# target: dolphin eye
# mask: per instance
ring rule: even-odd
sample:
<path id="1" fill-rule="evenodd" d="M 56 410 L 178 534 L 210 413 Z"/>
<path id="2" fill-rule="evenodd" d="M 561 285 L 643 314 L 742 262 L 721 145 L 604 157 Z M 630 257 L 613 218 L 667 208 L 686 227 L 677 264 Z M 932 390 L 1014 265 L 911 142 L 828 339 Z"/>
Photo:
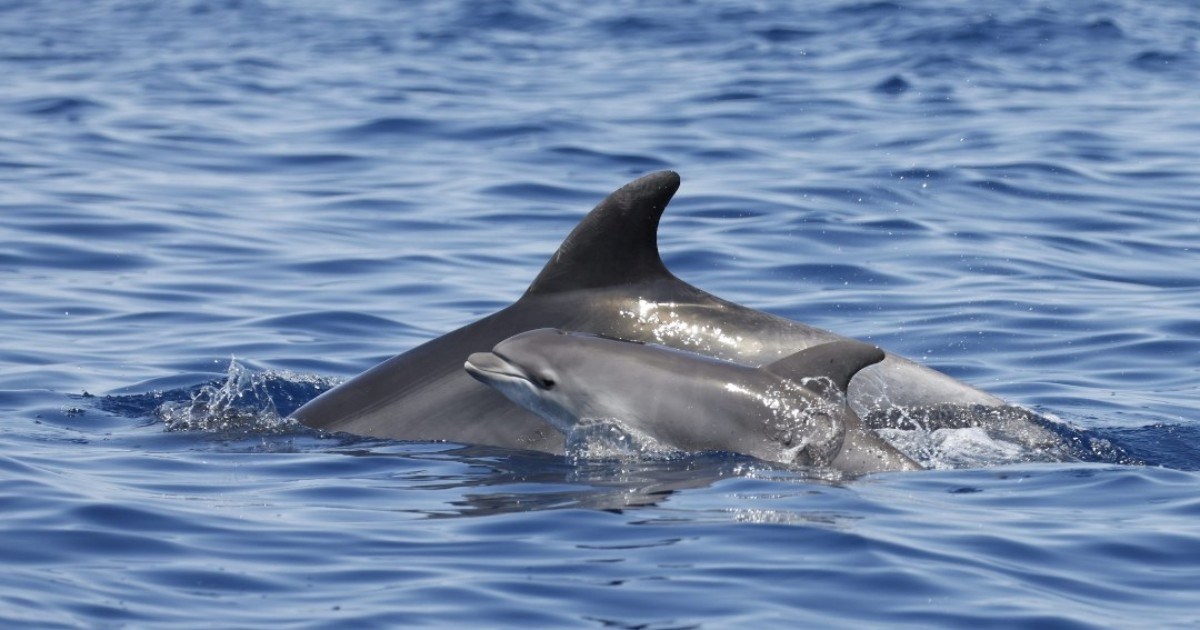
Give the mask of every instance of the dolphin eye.
<path id="1" fill-rule="evenodd" d="M 548 377 L 543 376 L 539 378 L 539 384 L 545 389 L 553 389 L 556 384 L 554 380 Z"/>

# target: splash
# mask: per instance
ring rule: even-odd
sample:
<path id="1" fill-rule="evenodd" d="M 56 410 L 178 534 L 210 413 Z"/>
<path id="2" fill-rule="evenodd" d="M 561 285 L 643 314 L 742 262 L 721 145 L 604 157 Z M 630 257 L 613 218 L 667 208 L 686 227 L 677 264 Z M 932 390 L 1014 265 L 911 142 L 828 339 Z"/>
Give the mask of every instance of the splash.
<path id="1" fill-rule="evenodd" d="M 324 379 L 287 372 L 268 371 L 256 373 L 246 368 L 235 359 L 231 359 L 224 381 L 216 381 L 202 385 L 190 393 L 190 399 L 163 402 L 154 411 L 154 415 L 163 421 L 168 431 L 198 431 L 263 435 L 289 433 L 301 428 L 300 423 L 286 416 L 305 400 L 296 400 L 306 394 L 311 398 L 314 390 L 326 389 L 331 385 Z"/>
<path id="2" fill-rule="evenodd" d="M 660 459 L 665 460 L 682 456 L 682 451 L 664 445 L 656 439 L 613 418 L 588 418 L 580 420 L 566 435 L 566 453 L 573 463 L 579 463 L 589 460 L 613 459 L 617 460 Z"/>
<path id="3" fill-rule="evenodd" d="M 884 439 L 922 464 L 925 468 L 938 469 L 979 468 L 1013 462 L 1027 461 L 1031 457 L 1021 445 L 1006 440 L 994 438 L 980 427 L 953 429 L 937 429 L 932 431 L 884 429 L 878 432 Z"/>
<path id="4" fill-rule="evenodd" d="M 1049 414 L 1039 413 L 1014 405 L 996 406 L 946 404 L 926 407 L 894 407 L 874 410 L 862 415 L 865 422 L 894 446 L 929 469 L 962 469 L 1020 463 L 1100 462 L 1130 464 L 1141 463 L 1107 439 L 1076 428 Z"/>

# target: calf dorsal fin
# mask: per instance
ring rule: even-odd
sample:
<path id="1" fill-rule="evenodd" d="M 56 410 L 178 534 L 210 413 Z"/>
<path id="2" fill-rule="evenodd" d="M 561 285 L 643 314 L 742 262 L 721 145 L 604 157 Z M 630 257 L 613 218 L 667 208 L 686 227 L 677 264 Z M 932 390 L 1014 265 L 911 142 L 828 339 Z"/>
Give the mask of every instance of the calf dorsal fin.
<path id="1" fill-rule="evenodd" d="M 845 392 L 852 377 L 863 368 L 881 361 L 887 356 L 881 349 L 873 345 L 853 340 L 841 340 L 810 347 L 783 358 L 762 368 L 780 377 L 797 381 L 804 378 L 823 377 L 830 379 L 840 391 Z"/>

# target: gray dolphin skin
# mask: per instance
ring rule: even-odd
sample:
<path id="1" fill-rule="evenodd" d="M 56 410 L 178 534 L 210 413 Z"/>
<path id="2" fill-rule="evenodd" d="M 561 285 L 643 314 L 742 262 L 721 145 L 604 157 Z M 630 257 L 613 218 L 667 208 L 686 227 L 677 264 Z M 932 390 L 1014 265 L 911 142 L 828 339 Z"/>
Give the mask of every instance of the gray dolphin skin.
<path id="1" fill-rule="evenodd" d="M 752 366 L 769 364 L 813 346 L 845 339 L 831 332 L 722 300 L 678 279 L 668 271 L 660 257 L 657 245 L 658 220 L 681 183 L 676 172 L 665 171 L 646 175 L 617 190 L 593 209 L 572 231 L 519 300 L 500 311 L 394 357 L 320 395 L 291 414 L 306 426 L 326 431 L 395 439 L 445 441 L 563 453 L 564 437 L 539 416 L 511 402 L 495 390 L 472 379 L 462 368 L 465 357 L 519 333 L 546 327 L 591 333 L 622 339 L 655 343 Z M 900 407 L 1002 406 L 1004 401 L 889 352 L 883 361 L 860 370 L 849 385 L 849 402 L 862 417 Z"/>
<path id="2" fill-rule="evenodd" d="M 566 435 L 589 419 L 614 421 L 635 436 L 651 438 L 657 446 L 687 451 L 722 451 L 742 453 L 766 460 L 834 469 L 853 474 L 922 468 L 868 429 L 846 402 L 844 392 L 854 374 L 886 357 L 877 347 L 855 341 L 836 341 L 806 349 L 765 366 L 757 368 L 666 347 L 551 329 L 541 329 L 519 334 L 499 343 L 492 351 L 470 354 L 464 366 L 469 375 L 537 414 Z"/>

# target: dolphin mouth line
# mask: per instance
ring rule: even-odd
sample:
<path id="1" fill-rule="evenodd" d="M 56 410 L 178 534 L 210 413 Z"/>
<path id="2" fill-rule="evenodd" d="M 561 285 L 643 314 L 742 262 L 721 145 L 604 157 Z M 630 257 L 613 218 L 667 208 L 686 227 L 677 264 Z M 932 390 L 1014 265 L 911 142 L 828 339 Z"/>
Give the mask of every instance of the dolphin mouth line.
<path id="1" fill-rule="evenodd" d="M 533 383 L 532 378 L 502 355 L 494 352 L 480 352 L 471 354 L 463 365 L 466 371 L 479 380 L 488 379 L 502 379 L 521 380 Z"/>

